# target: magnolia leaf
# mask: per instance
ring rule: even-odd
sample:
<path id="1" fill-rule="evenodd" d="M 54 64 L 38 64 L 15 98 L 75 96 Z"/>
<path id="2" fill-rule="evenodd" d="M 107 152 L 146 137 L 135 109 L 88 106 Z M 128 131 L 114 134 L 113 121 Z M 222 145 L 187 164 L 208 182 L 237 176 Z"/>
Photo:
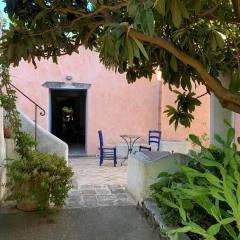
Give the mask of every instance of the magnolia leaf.
<path id="1" fill-rule="evenodd" d="M 214 32 L 216 41 L 219 48 L 223 49 L 225 45 L 225 44 L 224 40 L 221 34 L 217 32 Z"/>
<path id="2" fill-rule="evenodd" d="M 182 16 L 181 11 L 179 5 L 179 1 L 177 0 L 171 0 L 171 6 L 172 20 L 174 24 L 175 27 L 178 28 L 179 28 L 182 22 Z"/>
<path id="3" fill-rule="evenodd" d="M 181 13 L 184 18 L 189 19 L 189 13 L 185 6 L 182 2 L 179 1 L 178 3 Z"/>
<path id="4" fill-rule="evenodd" d="M 195 136 L 197 135 L 190 134 L 189 137 L 193 143 L 199 146 L 202 146 L 202 144 L 199 138 L 200 137 Z"/>
<path id="5" fill-rule="evenodd" d="M 194 9 L 196 13 L 199 13 L 202 9 L 204 2 L 203 0 L 195 0 Z"/>
<path id="6" fill-rule="evenodd" d="M 211 34 L 209 40 L 210 45 L 211 49 L 215 51 L 217 47 L 217 43 L 215 38 L 213 34 Z"/>
<path id="7" fill-rule="evenodd" d="M 178 64 L 175 56 L 173 55 L 171 56 L 170 65 L 171 67 L 174 72 L 177 72 L 178 68 Z"/>
<path id="8" fill-rule="evenodd" d="M 153 35 L 154 33 L 155 28 L 155 24 L 153 12 L 150 8 L 149 10 L 145 11 L 145 20 L 143 20 L 147 23 L 146 27 L 147 25 L 147 32 L 149 35 Z"/>
<path id="9" fill-rule="evenodd" d="M 127 49 L 128 57 L 129 65 L 132 66 L 133 64 L 133 57 L 134 59 L 133 51 L 133 47 L 129 38 L 127 37 L 126 36 L 126 41 Z"/>
<path id="10" fill-rule="evenodd" d="M 165 16 L 165 12 L 166 4 L 165 0 L 156 0 L 154 6 L 157 11 L 164 16 Z"/>
<path id="11" fill-rule="evenodd" d="M 236 72 L 232 74 L 230 83 L 229 88 L 230 90 L 234 92 L 238 92 L 240 89 L 240 73 L 238 72 Z"/>
<path id="12" fill-rule="evenodd" d="M 128 40 L 130 40 L 133 48 L 133 53 L 136 58 L 140 58 L 140 52 L 138 46 L 135 41 L 131 38 Z"/>
<path id="13" fill-rule="evenodd" d="M 133 39 L 136 43 L 142 53 L 147 60 L 149 60 L 148 54 L 147 53 L 143 45 L 138 39 L 134 38 Z"/>

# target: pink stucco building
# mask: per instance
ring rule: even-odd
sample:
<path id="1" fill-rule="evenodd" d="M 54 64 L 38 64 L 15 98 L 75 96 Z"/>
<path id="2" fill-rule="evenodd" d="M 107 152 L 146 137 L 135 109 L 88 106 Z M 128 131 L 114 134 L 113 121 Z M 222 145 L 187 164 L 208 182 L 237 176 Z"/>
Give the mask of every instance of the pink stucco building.
<path id="1" fill-rule="evenodd" d="M 210 122 L 209 96 L 205 96 L 202 100 L 203 104 L 195 113 L 195 120 L 192 125 L 191 129 L 187 130 L 181 126 L 176 132 L 173 126 L 169 126 L 168 120 L 163 112 L 165 105 L 174 103 L 175 97 L 156 77 L 151 81 L 142 78 L 133 84 L 128 84 L 125 75 L 121 75 L 114 72 L 106 70 L 104 66 L 100 64 L 96 53 L 88 51 L 84 49 L 80 49 L 80 54 L 76 55 L 62 57 L 57 65 L 49 61 L 40 61 L 36 70 L 32 65 L 25 62 L 21 63 L 19 67 L 11 69 L 12 83 L 30 97 L 46 110 L 46 116 L 38 118 L 40 125 L 64 140 L 74 143 L 81 143 L 81 146 L 87 155 L 96 154 L 98 147 L 98 141 L 97 132 L 99 129 L 103 130 L 104 136 L 104 140 L 108 143 L 118 143 L 122 141 L 120 137 L 121 134 L 139 134 L 146 140 L 149 129 L 162 129 L 163 138 L 172 139 L 186 139 L 189 133 L 201 134 L 205 132 L 209 134 Z M 29 116 L 34 120 L 34 107 L 21 96 L 19 95 L 18 103 L 19 109 Z M 204 88 L 196 89 L 200 96 L 204 91 Z M 75 122 L 74 127 L 72 122 Z"/>

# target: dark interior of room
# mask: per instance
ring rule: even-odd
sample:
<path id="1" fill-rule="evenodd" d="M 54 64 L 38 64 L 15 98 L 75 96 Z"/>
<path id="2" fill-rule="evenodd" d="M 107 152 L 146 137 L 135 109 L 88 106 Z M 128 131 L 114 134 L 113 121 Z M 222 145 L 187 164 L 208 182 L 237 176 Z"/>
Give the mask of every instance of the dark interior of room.
<path id="1" fill-rule="evenodd" d="M 70 154 L 85 153 L 86 129 L 86 90 L 52 90 L 51 94 L 52 112 L 52 119 L 51 129 L 53 134 L 65 142 L 69 145 L 69 150 Z"/>

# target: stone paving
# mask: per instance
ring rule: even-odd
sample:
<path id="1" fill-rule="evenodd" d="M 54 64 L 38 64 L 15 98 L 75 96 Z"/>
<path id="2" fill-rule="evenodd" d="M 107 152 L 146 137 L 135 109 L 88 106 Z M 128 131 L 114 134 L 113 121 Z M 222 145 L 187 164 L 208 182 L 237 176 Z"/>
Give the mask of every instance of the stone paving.
<path id="1" fill-rule="evenodd" d="M 102 167 L 99 166 L 99 160 L 94 158 L 73 158 L 69 160 L 69 164 L 73 169 L 74 173 L 73 182 L 73 187 L 66 202 L 66 208 L 89 208 L 111 206 L 123 206 L 134 205 L 134 201 L 131 199 L 126 190 L 126 166 L 121 166 L 120 161 L 118 165 L 115 169 L 112 162 L 106 161 Z"/>
<path id="2" fill-rule="evenodd" d="M 105 163 L 103 167 L 99 167 L 97 159 L 78 158 L 80 159 L 70 159 L 69 165 L 73 168 L 74 172 L 73 183 L 74 187 L 71 191 L 67 200 L 65 208 L 61 211 L 54 211 L 46 215 L 42 215 L 37 213 L 24 213 L 17 210 L 13 207 L 0 208 L 0 240 L 41 240 L 45 239 L 50 240 L 151 240 L 159 240 L 159 234 L 149 225 L 144 216 L 141 215 L 126 191 L 126 166 L 119 166 L 114 168 L 111 163 Z"/>

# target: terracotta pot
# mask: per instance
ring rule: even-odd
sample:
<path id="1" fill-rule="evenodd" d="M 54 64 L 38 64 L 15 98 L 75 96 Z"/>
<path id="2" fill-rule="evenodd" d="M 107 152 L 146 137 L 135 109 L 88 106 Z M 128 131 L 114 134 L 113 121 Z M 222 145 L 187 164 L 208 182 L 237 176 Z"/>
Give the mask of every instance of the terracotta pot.
<path id="1" fill-rule="evenodd" d="M 25 212 L 30 212 L 37 211 L 38 209 L 36 201 L 35 201 L 31 199 L 27 199 L 27 198 L 17 203 L 17 209 L 18 209 Z M 29 183 L 26 183 L 22 185 L 21 190 L 22 192 L 27 194 L 29 190 Z M 49 201 L 50 200 L 46 201 L 45 206 L 46 210 L 49 206 Z M 37 184 L 36 187 L 38 187 Z"/>
<path id="2" fill-rule="evenodd" d="M 4 128 L 4 138 L 7 138 L 8 139 L 12 137 L 12 131 L 13 131 L 11 127 L 6 127 L 8 128 Z"/>
<path id="3" fill-rule="evenodd" d="M 22 202 L 17 203 L 17 209 L 18 209 L 25 212 L 32 212 L 37 210 L 37 206 L 35 201 L 24 199 L 26 200 L 20 201 Z"/>

